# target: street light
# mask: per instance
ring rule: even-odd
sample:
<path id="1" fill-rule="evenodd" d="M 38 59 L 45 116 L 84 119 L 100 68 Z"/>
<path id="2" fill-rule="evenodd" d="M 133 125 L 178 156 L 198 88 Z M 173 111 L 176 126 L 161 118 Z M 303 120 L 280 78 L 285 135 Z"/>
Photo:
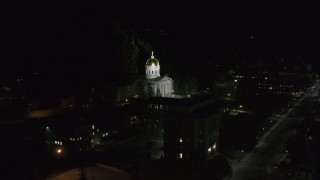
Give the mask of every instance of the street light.
<path id="1" fill-rule="evenodd" d="M 59 149 L 58 148 L 56 152 L 58 153 L 56 154 L 61 154 L 62 153 L 62 149 L 60 148 Z"/>

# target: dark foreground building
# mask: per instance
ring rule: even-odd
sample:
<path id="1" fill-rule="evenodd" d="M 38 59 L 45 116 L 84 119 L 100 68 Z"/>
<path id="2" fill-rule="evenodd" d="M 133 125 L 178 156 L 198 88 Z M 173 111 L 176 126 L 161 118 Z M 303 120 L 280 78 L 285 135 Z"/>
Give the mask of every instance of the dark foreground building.
<path id="1" fill-rule="evenodd" d="M 219 138 L 220 122 L 225 116 L 228 110 L 227 105 L 208 97 L 197 97 L 181 99 L 155 97 L 148 100 L 147 107 L 153 116 L 157 115 L 157 116 L 161 117 L 163 125 L 164 145 L 164 157 L 167 162 L 190 162 L 190 164 L 197 162 L 200 163 L 210 159 L 218 153 L 219 145 Z M 156 111 L 160 111 L 157 114 Z"/>

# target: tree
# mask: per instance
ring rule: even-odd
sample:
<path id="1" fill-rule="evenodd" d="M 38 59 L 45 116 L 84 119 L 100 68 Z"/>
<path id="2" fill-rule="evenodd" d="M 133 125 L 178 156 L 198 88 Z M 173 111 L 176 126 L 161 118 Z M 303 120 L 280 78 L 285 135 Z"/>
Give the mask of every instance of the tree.
<path id="1" fill-rule="evenodd" d="M 136 72 L 137 71 L 136 62 L 138 56 L 139 50 L 139 49 L 136 42 L 137 36 L 135 32 L 132 29 L 124 27 L 120 25 L 116 25 L 115 24 L 113 33 L 114 37 L 114 48 L 116 55 L 116 60 L 118 61 L 118 65 L 120 69 L 120 71 L 126 74 L 131 74 Z"/>
<path id="2" fill-rule="evenodd" d="M 206 164 L 206 168 L 205 169 L 210 175 L 214 177 L 214 179 L 223 179 L 227 177 L 232 177 L 233 170 L 231 164 L 231 162 L 223 155 L 218 155 L 213 158 L 214 159 L 209 160 Z"/>

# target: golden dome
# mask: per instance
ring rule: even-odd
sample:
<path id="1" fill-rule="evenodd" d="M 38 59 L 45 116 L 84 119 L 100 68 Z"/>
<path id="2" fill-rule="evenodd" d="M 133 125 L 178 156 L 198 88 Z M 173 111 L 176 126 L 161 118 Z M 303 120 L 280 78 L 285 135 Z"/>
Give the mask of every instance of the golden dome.
<path id="1" fill-rule="evenodd" d="M 155 58 L 149 58 L 146 63 L 146 66 L 159 66 L 159 61 Z"/>
<path id="2" fill-rule="evenodd" d="M 146 63 L 146 66 L 159 66 L 159 61 L 155 58 L 154 58 L 153 54 L 153 50 L 152 53 L 151 58 L 148 59 Z"/>

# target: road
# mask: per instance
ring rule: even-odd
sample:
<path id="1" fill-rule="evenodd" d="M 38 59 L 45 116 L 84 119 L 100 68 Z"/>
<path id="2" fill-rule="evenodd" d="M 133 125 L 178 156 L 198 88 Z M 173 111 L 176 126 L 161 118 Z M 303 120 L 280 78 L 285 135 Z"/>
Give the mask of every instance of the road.
<path id="1" fill-rule="evenodd" d="M 102 179 L 109 180 L 130 180 L 131 178 L 129 174 L 120 172 L 113 169 L 95 166 L 90 166 L 92 167 L 87 167 L 85 168 L 86 176 L 87 180 L 104 180 Z M 48 178 L 51 180 L 79 180 L 80 176 L 80 170 L 77 168 L 75 168 L 60 174 L 54 177 Z"/>
<path id="2" fill-rule="evenodd" d="M 269 129 L 260 140 L 253 150 L 244 157 L 241 162 L 232 164 L 234 172 L 232 180 L 264 179 L 271 173 L 276 164 L 280 162 L 286 154 L 284 147 L 286 139 L 293 133 L 295 132 L 295 128 L 297 124 L 303 120 L 304 114 L 306 110 L 311 109 L 313 104 L 318 98 L 316 98 L 318 92 L 320 88 L 320 85 L 317 83 L 314 88 L 310 88 L 299 101 L 287 111 L 284 115 L 279 117 L 277 122 Z"/>

